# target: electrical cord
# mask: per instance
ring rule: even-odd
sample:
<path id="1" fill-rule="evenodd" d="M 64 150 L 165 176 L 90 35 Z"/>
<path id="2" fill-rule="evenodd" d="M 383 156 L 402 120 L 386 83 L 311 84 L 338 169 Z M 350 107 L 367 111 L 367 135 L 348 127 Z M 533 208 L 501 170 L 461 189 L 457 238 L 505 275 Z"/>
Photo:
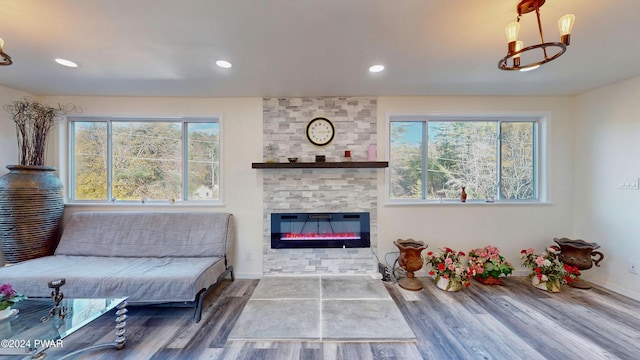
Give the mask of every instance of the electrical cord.
<path id="1" fill-rule="evenodd" d="M 400 252 L 396 251 L 392 252 L 388 252 L 385 256 L 385 262 L 387 267 L 391 268 L 391 274 L 393 282 L 396 282 L 398 278 L 397 274 L 396 276 L 396 271 Z M 393 260 L 393 265 L 389 264 L 388 257 L 390 255 L 396 255 L 394 262 Z M 397 268 L 401 271 L 403 269 Z"/>

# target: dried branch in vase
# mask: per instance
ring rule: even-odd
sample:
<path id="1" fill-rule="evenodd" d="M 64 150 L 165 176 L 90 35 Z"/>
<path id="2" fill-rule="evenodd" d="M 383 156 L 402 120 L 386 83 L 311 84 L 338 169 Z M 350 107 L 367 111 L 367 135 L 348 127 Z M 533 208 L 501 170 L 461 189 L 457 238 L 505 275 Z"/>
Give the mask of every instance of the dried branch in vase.
<path id="1" fill-rule="evenodd" d="M 4 109 L 11 114 L 16 126 L 16 133 L 19 150 L 19 161 L 20 165 L 29 165 L 42 166 L 45 162 L 46 140 L 50 130 L 53 128 L 60 117 L 71 112 L 81 112 L 81 109 L 71 104 L 63 105 L 59 104 L 55 107 L 40 103 L 30 98 L 26 97 L 9 104 L 5 105 Z"/>

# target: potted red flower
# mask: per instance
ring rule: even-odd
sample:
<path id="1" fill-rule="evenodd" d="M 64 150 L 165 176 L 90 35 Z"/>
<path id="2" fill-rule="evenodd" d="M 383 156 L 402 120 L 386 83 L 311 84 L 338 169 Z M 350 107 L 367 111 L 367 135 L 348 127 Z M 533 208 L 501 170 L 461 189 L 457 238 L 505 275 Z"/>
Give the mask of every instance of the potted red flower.
<path id="1" fill-rule="evenodd" d="M 560 249 L 556 246 L 551 246 L 540 254 L 536 254 L 534 249 L 530 248 L 521 250 L 521 257 L 523 265 L 531 269 L 531 273 L 527 276 L 532 279 L 532 286 L 551 292 L 560 292 L 561 285 L 569 283 L 578 280 L 580 272 L 577 267 L 566 264 L 559 260 Z"/>
<path id="2" fill-rule="evenodd" d="M 448 247 L 444 247 L 435 252 L 429 251 L 424 259 L 426 263 L 431 265 L 430 275 L 435 276 L 436 285 L 440 288 L 447 291 L 457 291 L 461 289 L 464 284 L 465 287 L 470 285 L 470 275 L 464 261 L 465 253 L 460 251 L 457 252 Z"/>

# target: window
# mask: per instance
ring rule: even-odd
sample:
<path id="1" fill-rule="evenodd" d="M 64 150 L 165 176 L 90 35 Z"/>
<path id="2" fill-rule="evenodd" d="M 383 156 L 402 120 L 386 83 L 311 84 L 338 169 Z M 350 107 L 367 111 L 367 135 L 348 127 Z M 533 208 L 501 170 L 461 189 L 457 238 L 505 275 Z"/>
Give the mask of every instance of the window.
<path id="1" fill-rule="evenodd" d="M 219 200 L 220 170 L 220 131 L 218 119 L 114 119 L 70 118 L 70 200 L 113 201 L 154 201 Z"/>
<path id="2" fill-rule="evenodd" d="M 530 118 L 479 119 L 425 118 L 401 116 L 394 116 L 390 122 L 390 200 L 458 200 L 463 186 L 468 195 L 468 201 L 503 201 L 516 200 L 521 201 L 538 200 L 537 171 L 537 139 L 538 119 Z"/>

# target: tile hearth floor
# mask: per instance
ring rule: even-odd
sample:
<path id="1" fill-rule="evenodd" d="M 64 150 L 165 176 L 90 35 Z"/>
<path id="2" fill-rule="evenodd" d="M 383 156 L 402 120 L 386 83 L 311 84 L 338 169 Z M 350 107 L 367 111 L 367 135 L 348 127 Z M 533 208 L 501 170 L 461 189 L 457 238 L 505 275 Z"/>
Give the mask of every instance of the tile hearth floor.
<path id="1" fill-rule="evenodd" d="M 351 275 L 347 276 L 329 275 L 320 276 L 266 276 L 261 279 L 252 296 L 243 310 L 228 339 L 232 340 L 294 340 L 317 341 L 327 340 L 338 341 L 415 341 L 415 336 L 381 281 L 375 280 L 368 276 Z"/>

